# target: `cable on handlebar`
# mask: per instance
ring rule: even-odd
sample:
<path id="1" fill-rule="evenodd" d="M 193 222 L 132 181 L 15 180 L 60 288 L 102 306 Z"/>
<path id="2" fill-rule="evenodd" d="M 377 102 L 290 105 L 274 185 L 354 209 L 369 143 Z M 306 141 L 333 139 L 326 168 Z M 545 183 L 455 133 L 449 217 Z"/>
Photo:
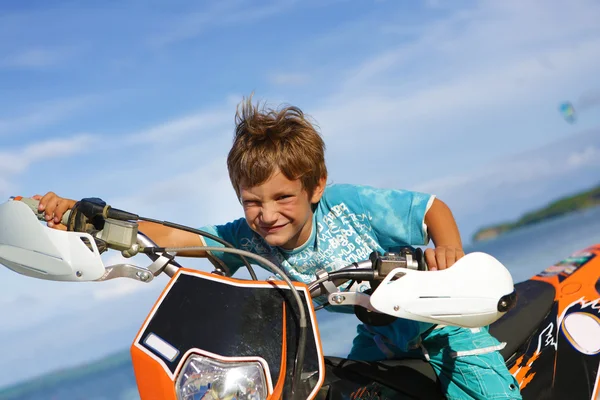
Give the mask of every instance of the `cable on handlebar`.
<path id="1" fill-rule="evenodd" d="M 139 220 L 149 222 L 160 224 L 169 227 L 193 233 L 204 236 L 224 245 L 224 246 L 228 248 L 235 249 L 235 247 L 230 243 L 216 236 L 204 231 L 175 223 L 167 221 L 162 221 L 144 217 L 139 217 Z M 242 260 L 244 264 L 248 270 L 250 275 L 253 280 L 258 280 L 257 276 L 254 270 L 248 261 L 244 256 L 238 254 Z M 226 272 L 230 275 L 229 271 Z"/>
<path id="2" fill-rule="evenodd" d="M 377 276 L 376 271 L 370 268 L 360 268 L 352 270 L 340 270 L 329 273 L 329 279 L 353 279 L 363 281 L 369 281 L 374 280 Z"/>

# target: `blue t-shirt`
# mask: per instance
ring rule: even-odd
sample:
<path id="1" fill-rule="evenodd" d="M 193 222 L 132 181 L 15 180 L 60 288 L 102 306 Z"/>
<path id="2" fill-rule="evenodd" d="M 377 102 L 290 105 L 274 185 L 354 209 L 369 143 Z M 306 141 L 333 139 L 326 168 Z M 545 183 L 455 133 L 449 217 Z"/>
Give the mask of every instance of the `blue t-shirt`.
<path id="1" fill-rule="evenodd" d="M 399 246 L 415 246 L 428 244 L 429 239 L 424 221 L 424 216 L 434 199 L 433 195 L 403 190 L 382 189 L 366 186 L 343 184 L 335 184 L 326 187 L 323 195 L 314 212 L 311 236 L 307 242 L 297 249 L 289 250 L 268 245 L 261 236 L 251 229 L 244 217 L 223 225 L 204 226 L 202 229 L 225 240 L 237 248 L 255 253 L 266 258 L 284 270 L 290 279 L 307 283 L 316 279 L 316 271 L 323 268 L 330 273 L 354 262 L 366 260 L 373 251 L 384 252 Z M 218 258 L 228 266 L 232 274 L 243 265 L 239 257 L 230 253 L 215 253 L 211 254 Z M 223 246 L 213 240 L 202 237 L 208 246 Z"/>

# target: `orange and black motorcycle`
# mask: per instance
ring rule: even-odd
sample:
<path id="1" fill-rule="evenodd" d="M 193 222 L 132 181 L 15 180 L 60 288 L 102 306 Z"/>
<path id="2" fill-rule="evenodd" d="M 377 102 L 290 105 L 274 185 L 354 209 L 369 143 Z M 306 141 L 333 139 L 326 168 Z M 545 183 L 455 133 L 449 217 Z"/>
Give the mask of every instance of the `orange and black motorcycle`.
<path id="1" fill-rule="evenodd" d="M 183 248 L 159 248 L 138 229 L 137 220 L 147 220 L 208 236 L 206 232 L 168 222 L 152 220 L 108 206 L 99 199 L 82 199 L 63 219 L 69 231 L 53 230 L 40 223 L 35 199 L 13 198 L 0 205 L 0 263 L 16 272 L 36 278 L 64 281 L 102 281 L 122 277 L 147 283 L 163 272 L 171 277 L 132 343 L 131 356 L 141 399 L 192 400 L 325 399 L 430 399 L 443 398 L 435 372 L 425 360 L 413 359 L 362 362 L 323 356 L 315 310 L 321 307 L 350 307 L 361 321 L 373 325 L 387 324 L 399 317 L 433 323 L 469 327 L 490 326 L 490 332 L 506 345 L 501 351 L 511 372 L 518 380 L 524 399 L 596 399 L 598 395 L 600 352 L 600 244 L 575 253 L 528 280 L 514 285 L 509 271 L 492 256 L 482 253 L 469 253 L 448 270 L 427 272 L 420 249 L 404 248 L 395 253 L 371 254 L 369 259 L 336 271 L 319 271 L 310 285 L 292 281 L 271 261 L 222 243 L 224 247 L 202 247 L 209 252 L 229 252 L 241 256 L 250 271 L 251 280 L 230 278 L 226 266 L 218 264 L 212 274 L 182 267 L 173 259 Z M 125 257 L 150 256 L 151 264 L 144 268 L 130 263 L 105 266 L 100 255 L 110 249 L 120 251 Z M 257 280 L 248 258 L 276 274 L 265 282 Z M 369 283 L 369 291 L 356 291 L 354 282 Z M 322 299 L 318 308 L 312 300 Z M 351 280 L 344 290 L 338 287 Z"/>

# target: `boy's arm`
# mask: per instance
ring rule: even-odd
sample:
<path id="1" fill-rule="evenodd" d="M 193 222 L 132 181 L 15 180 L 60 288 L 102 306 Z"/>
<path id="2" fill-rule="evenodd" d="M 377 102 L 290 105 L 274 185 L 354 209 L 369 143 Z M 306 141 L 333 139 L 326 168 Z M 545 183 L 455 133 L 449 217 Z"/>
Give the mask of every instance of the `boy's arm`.
<path id="1" fill-rule="evenodd" d="M 205 246 L 198 234 L 164 226 L 160 224 L 143 221 L 138 222 L 139 227 L 139 231 L 146 235 L 160 247 L 190 247 Z M 192 250 L 179 252 L 177 254 L 178 256 L 191 257 L 206 257 L 207 255 L 206 251 Z"/>
<path id="2" fill-rule="evenodd" d="M 443 202 L 436 198 L 425 215 L 425 223 L 428 229 L 428 233 L 435 245 L 435 249 L 429 248 L 425 250 L 425 258 L 430 270 L 442 270 L 448 268 L 458 260 L 464 256 L 460 234 L 455 220 L 449 207 Z"/>

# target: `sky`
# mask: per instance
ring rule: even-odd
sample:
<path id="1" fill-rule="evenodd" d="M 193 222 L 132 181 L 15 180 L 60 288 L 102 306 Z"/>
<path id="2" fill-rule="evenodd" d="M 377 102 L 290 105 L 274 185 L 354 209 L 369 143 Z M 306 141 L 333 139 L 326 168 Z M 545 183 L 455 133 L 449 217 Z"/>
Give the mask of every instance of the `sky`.
<path id="1" fill-rule="evenodd" d="M 232 138 L 236 104 L 250 94 L 276 108 L 281 103 L 297 105 L 314 119 L 326 142 L 329 181 L 432 192 L 451 207 L 466 244 L 480 226 L 513 219 L 558 197 L 598 185 L 600 173 L 600 57 L 600 4 L 592 0 L 570 0 L 569 5 L 555 0 L 456 1 L 418 0 L 329 0 L 275 1 L 219 0 L 202 2 L 137 0 L 76 2 L 39 0 L 26 2 L 3 2 L 0 6 L 0 199 L 15 195 L 29 196 L 52 191 L 69 198 L 101 197 L 115 207 L 150 217 L 196 226 L 225 222 L 243 215 L 228 178 L 225 160 Z M 130 281 L 76 284 L 40 281 L 0 268 L 0 372 L 0 386 L 54 368 L 92 359 L 111 351 L 127 348 L 166 279 L 146 285 Z M 557 109 L 564 100 L 583 105 L 574 124 L 566 122 Z M 186 265 L 207 269 L 205 261 L 195 260 Z"/>

